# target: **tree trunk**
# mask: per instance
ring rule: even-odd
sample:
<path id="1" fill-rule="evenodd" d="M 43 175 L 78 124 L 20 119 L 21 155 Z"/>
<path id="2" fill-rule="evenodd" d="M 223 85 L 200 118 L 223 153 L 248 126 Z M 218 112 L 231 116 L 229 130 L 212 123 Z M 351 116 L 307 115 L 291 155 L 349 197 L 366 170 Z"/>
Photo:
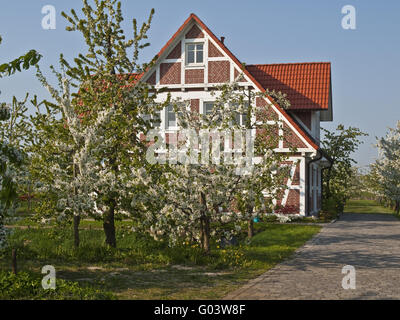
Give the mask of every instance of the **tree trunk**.
<path id="1" fill-rule="evenodd" d="M 12 270 L 13 274 L 17 275 L 17 251 L 16 249 L 12 249 Z"/>
<path id="2" fill-rule="evenodd" d="M 248 224 L 248 238 L 251 239 L 254 235 L 254 221 L 251 217 L 251 219 L 249 219 Z M 249 214 L 253 213 L 253 206 L 249 205 L 247 208 L 247 210 Z"/>
<path id="3" fill-rule="evenodd" d="M 201 203 L 203 206 L 203 210 L 201 220 L 201 240 L 202 248 L 206 254 L 208 254 L 210 250 L 210 222 L 208 217 L 207 216 L 207 207 L 205 195 L 203 192 L 200 194 L 201 198 Z"/>
<path id="4" fill-rule="evenodd" d="M 105 233 L 106 239 L 105 241 L 107 245 L 108 245 L 115 248 L 116 246 L 115 225 L 114 221 L 115 207 L 115 201 L 113 200 L 110 205 L 110 209 L 105 213 L 103 223 L 103 228 Z"/>
<path id="5" fill-rule="evenodd" d="M 395 211 L 398 216 L 400 212 L 400 201 L 398 200 L 396 200 L 396 206 Z"/>
<path id="6" fill-rule="evenodd" d="M 203 244 L 202 244 L 204 252 L 207 254 L 210 252 L 210 223 L 208 217 L 206 217 L 204 218 L 203 229 Z"/>
<path id="7" fill-rule="evenodd" d="M 74 215 L 73 219 L 73 223 L 74 239 L 74 244 L 75 248 L 78 248 L 80 244 L 79 228 L 80 220 L 81 220 L 80 216 L 78 216 Z"/>
<path id="8" fill-rule="evenodd" d="M 248 238 L 251 239 L 254 235 L 254 223 L 253 219 L 250 219 L 248 222 Z"/>
<path id="9" fill-rule="evenodd" d="M 79 226 L 80 222 L 81 219 L 79 215 L 74 215 L 73 220 L 73 224 L 74 240 L 74 244 L 75 248 L 78 248 L 80 244 L 79 230 Z M 77 168 L 75 163 L 73 163 L 73 175 L 75 181 L 77 177 Z M 77 195 L 77 191 L 75 185 L 73 189 L 74 195 Z"/>

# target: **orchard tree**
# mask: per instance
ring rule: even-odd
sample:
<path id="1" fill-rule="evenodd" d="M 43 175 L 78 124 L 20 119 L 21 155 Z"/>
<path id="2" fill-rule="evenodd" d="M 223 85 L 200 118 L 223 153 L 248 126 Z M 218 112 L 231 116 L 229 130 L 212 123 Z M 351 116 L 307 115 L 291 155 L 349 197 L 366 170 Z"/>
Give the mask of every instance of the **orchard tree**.
<path id="1" fill-rule="evenodd" d="M 79 17 L 75 10 L 71 10 L 70 14 L 62 13 L 69 23 L 67 31 L 78 31 L 83 37 L 88 51 L 77 56 L 72 65 L 61 56 L 61 67 L 66 73 L 58 75 L 62 89 L 57 102 L 66 117 L 66 104 L 70 110 L 67 119 L 67 126 L 74 140 L 75 167 L 73 176 L 81 182 L 80 193 L 88 195 L 92 202 L 92 206 L 85 205 L 85 210 L 96 218 L 102 219 L 106 238 L 106 244 L 116 247 L 115 226 L 115 215 L 128 216 L 132 214 L 131 199 L 137 178 L 134 168 L 142 166 L 144 162 L 143 149 L 145 145 L 140 139 L 140 133 L 147 131 L 152 123 L 139 115 L 153 113 L 158 106 L 154 101 L 155 97 L 148 85 L 139 81 L 139 76 L 149 65 L 142 65 L 138 62 L 140 50 L 147 46 L 145 42 L 154 12 L 153 9 L 147 21 L 138 29 L 136 20 L 132 20 L 133 28 L 133 37 L 127 40 L 121 25 L 123 20 L 120 3 L 115 0 L 103 1 L 94 0 L 94 7 L 88 1 L 84 0 L 82 9 L 83 17 Z M 38 77 L 54 97 L 54 90 L 42 75 Z M 69 96 L 69 92 L 66 88 L 66 83 L 76 90 Z M 93 139 L 88 141 L 85 132 L 91 132 Z M 75 134 L 81 135 L 79 139 L 75 139 Z"/>
<path id="2" fill-rule="evenodd" d="M 385 196 L 391 200 L 394 204 L 394 210 L 398 215 L 400 211 L 400 121 L 398 121 L 396 128 L 391 128 L 386 136 L 378 139 L 378 146 L 380 157 L 376 162 L 376 168 L 383 191 Z"/>
<path id="3" fill-rule="evenodd" d="M 219 93 L 215 93 L 214 107 L 205 115 L 190 107 L 190 102 L 177 100 L 172 103 L 182 130 L 164 140 L 162 135 L 150 135 L 147 140 L 155 142 L 147 153 L 149 162 L 165 165 L 156 183 L 152 174 L 142 168 L 140 174 L 145 192 L 136 194 L 131 204 L 141 208 L 145 214 L 142 221 L 149 229 L 152 236 L 156 239 L 169 239 L 171 245 L 186 241 L 198 241 L 205 254 L 209 252 L 212 238 L 229 238 L 240 231 L 242 223 L 252 219 L 262 212 L 273 211 L 271 198 L 282 189 L 284 176 L 279 168 L 286 156 L 272 151 L 277 147 L 279 138 L 274 133 L 280 125 L 278 120 L 273 124 L 261 120 L 268 114 L 268 106 L 254 108 L 246 99 L 235 83 L 225 85 L 219 88 Z M 153 157 L 152 153 L 159 147 L 168 147 L 168 157 L 162 154 Z M 240 117 L 247 118 L 250 124 L 246 127 Z M 253 139 L 256 130 L 264 136 Z"/>
<path id="4" fill-rule="evenodd" d="M 355 162 L 351 157 L 352 153 L 356 151 L 362 141 L 358 138 L 368 135 L 354 127 L 345 128 L 341 123 L 336 129 L 336 131 L 331 131 L 321 128 L 324 132 L 324 139 L 321 141 L 323 149 L 332 160 L 332 165 L 327 169 L 323 171 L 323 198 L 326 199 L 333 197 L 337 204 L 338 209 L 342 210 L 346 201 L 351 196 L 349 191 L 353 173 L 352 166 Z"/>
<path id="5" fill-rule="evenodd" d="M 39 208 L 42 215 L 47 214 L 52 215 L 56 210 L 57 217 L 60 221 L 73 215 L 74 229 L 74 245 L 79 247 L 79 224 L 82 216 L 90 214 L 95 209 L 95 202 L 91 194 L 93 182 L 92 164 L 94 160 L 91 154 L 91 147 L 103 144 L 104 128 L 115 110 L 112 108 L 99 112 L 96 120 L 89 125 L 83 126 L 76 101 L 72 99 L 70 89 L 70 81 L 66 75 L 62 66 L 61 73 L 52 68 L 59 81 L 59 90 L 49 84 L 37 65 L 37 76 L 42 85 L 47 89 L 56 102 L 55 104 L 47 102 L 42 103 L 46 106 L 46 112 L 41 111 L 39 103 L 35 116 L 31 118 L 35 128 L 32 137 L 32 146 L 31 151 L 33 155 L 31 169 L 33 173 L 42 183 L 39 189 L 42 196 L 42 204 Z"/>

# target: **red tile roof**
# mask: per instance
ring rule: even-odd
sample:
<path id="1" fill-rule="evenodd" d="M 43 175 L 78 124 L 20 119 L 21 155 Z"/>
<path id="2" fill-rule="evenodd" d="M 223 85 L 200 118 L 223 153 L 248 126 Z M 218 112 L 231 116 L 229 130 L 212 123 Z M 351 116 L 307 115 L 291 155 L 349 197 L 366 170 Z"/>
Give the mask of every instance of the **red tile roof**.
<path id="1" fill-rule="evenodd" d="M 259 83 L 266 89 L 280 91 L 287 94 L 287 97 L 291 103 L 291 109 L 328 109 L 330 94 L 331 68 L 329 62 L 316 62 L 312 63 L 295 63 L 279 64 L 249 65 L 245 67 Z"/>

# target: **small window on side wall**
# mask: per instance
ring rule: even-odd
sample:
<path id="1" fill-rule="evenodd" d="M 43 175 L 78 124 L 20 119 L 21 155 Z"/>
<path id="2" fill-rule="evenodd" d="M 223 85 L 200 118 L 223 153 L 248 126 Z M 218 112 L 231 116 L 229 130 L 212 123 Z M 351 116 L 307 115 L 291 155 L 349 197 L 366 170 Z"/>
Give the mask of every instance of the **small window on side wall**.
<path id="1" fill-rule="evenodd" d="M 177 126 L 177 121 L 176 114 L 174 111 L 174 110 L 173 106 L 168 106 L 166 110 L 166 125 L 167 129 L 169 128 L 173 128 Z"/>
<path id="2" fill-rule="evenodd" d="M 203 112 L 206 116 L 212 113 L 213 107 L 214 107 L 214 103 L 212 102 L 204 102 L 203 108 Z"/>
<path id="3" fill-rule="evenodd" d="M 202 43 L 192 43 L 186 45 L 186 64 L 189 65 L 202 65 L 204 61 L 204 44 Z"/>

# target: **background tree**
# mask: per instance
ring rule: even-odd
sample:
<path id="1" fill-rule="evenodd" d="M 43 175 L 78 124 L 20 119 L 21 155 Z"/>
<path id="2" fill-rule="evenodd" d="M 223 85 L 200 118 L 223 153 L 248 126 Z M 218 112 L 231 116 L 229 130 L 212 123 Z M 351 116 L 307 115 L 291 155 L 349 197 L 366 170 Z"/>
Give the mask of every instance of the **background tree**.
<path id="1" fill-rule="evenodd" d="M 14 96 L 12 104 L 0 103 L 0 196 L 0 246 L 4 245 L 6 233 L 3 224 L 5 216 L 12 213 L 15 208 L 15 200 L 17 197 L 17 191 L 16 180 L 18 173 L 23 161 L 23 154 L 21 150 L 23 145 L 24 137 L 27 127 L 24 113 L 26 110 L 25 105 L 25 101 L 19 102 Z M 10 62 L 1 64 L 0 67 L 0 78 L 4 76 L 9 76 L 17 71 L 21 71 L 21 63 L 23 69 L 27 69 L 31 66 L 36 64 L 42 58 L 36 51 L 32 50 L 26 54 Z M 0 35 L 0 44 L 3 41 Z"/>
<path id="2" fill-rule="evenodd" d="M 396 128 L 390 128 L 388 134 L 384 137 L 378 139 L 378 146 L 380 157 L 376 162 L 376 171 L 379 176 L 379 181 L 383 190 L 383 194 L 394 203 L 394 210 L 398 215 L 400 211 L 400 121 L 398 120 Z"/>
<path id="3" fill-rule="evenodd" d="M 347 200 L 350 196 L 349 188 L 352 178 L 353 173 L 352 166 L 355 162 L 351 156 L 353 152 L 357 150 L 360 143 L 362 142 L 359 137 L 368 135 L 353 127 L 345 128 L 341 123 L 336 129 L 336 131 L 330 131 L 322 128 L 324 135 L 322 142 L 321 140 L 322 147 L 327 154 L 332 160 L 332 165 L 327 169 L 323 171 L 323 196 L 324 200 L 332 198 L 336 201 L 337 209 L 342 211 Z"/>

